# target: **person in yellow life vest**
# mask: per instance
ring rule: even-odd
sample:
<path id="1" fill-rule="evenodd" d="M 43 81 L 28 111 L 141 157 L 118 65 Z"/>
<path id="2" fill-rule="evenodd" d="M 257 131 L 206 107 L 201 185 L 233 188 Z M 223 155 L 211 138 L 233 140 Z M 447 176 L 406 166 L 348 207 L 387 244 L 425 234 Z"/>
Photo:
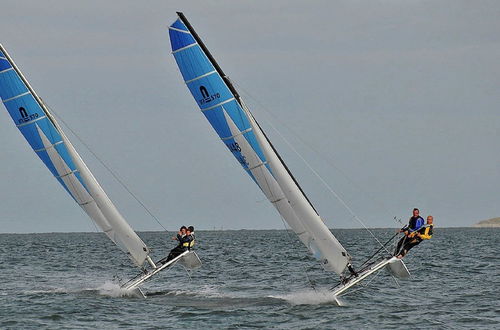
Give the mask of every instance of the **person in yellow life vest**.
<path id="1" fill-rule="evenodd" d="M 194 225 L 193 227 L 192 225 L 188 227 L 188 230 L 190 234 L 192 239 L 191 239 L 189 243 L 188 250 L 192 250 L 190 249 L 193 248 L 195 244 L 195 240 Z"/>
<path id="2" fill-rule="evenodd" d="M 429 215 L 427 218 L 427 224 L 419 229 L 420 230 L 407 234 L 407 241 L 402 248 L 397 258 L 401 259 L 408 253 L 410 249 L 414 247 L 424 240 L 431 239 L 433 234 L 433 216 Z"/>
<path id="3" fill-rule="evenodd" d="M 183 240 L 182 242 L 182 246 L 183 252 L 191 249 L 194 245 L 194 228 L 193 226 L 189 226 L 186 231 L 186 235 Z"/>

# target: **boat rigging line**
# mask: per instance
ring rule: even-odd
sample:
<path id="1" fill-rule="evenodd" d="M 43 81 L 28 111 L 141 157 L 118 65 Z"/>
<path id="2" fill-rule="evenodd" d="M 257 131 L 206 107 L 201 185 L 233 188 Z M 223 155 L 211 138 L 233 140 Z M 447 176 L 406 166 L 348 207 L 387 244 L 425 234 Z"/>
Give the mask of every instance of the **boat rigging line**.
<path id="1" fill-rule="evenodd" d="M 169 232 L 168 231 L 159 220 L 152 212 L 130 189 L 110 167 L 98 156 L 70 126 L 65 122 L 61 116 L 60 116 L 51 108 L 44 102 L 44 104 L 57 118 L 78 140 L 93 156 L 113 177 L 141 206 L 159 225 L 163 228 L 165 232 Z"/>
<path id="2" fill-rule="evenodd" d="M 259 107 L 268 115 L 270 116 L 280 124 L 294 134 L 295 138 L 301 142 L 305 146 L 315 153 L 318 157 L 323 159 L 325 163 L 329 165 L 337 171 L 352 185 L 358 190 L 365 195 L 371 200 L 377 204 L 382 207 L 387 214 L 392 214 L 388 207 L 380 200 L 365 190 L 358 184 L 347 175 L 342 169 L 335 165 L 332 159 L 325 154 L 320 152 L 312 145 L 302 138 L 300 134 L 295 133 L 295 132 L 292 128 L 277 117 L 273 112 L 268 110 L 261 102 L 254 97 L 240 85 L 234 82 L 233 82 L 239 89 L 243 91 L 248 98 L 253 100 L 256 104 Z M 269 119 L 267 122 L 269 123 Z"/>
<path id="3" fill-rule="evenodd" d="M 380 241 L 373 233 L 365 224 L 360 217 L 357 216 L 354 212 L 340 196 L 337 192 L 334 191 L 331 187 L 322 177 L 307 161 L 297 150 L 270 121 L 266 121 L 270 126 L 281 138 L 288 146 L 303 162 L 309 169 L 323 184 L 338 201 L 346 208 L 353 218 L 361 224 L 363 228 L 369 232 L 371 236 L 375 239 L 378 244 L 385 248 L 385 247 Z M 238 85 L 238 87 L 242 90 L 253 99 L 247 92 Z M 271 113 L 268 111 L 261 105 L 262 109 L 268 113 Z M 386 248 L 386 250 L 390 255 L 390 253 Z"/>
<path id="4" fill-rule="evenodd" d="M 388 244 L 399 234 L 399 231 L 398 231 L 381 247 L 371 256 L 364 262 L 359 266 L 357 267 L 361 268 L 363 266 L 374 257 Z M 392 257 L 392 254 L 391 255 Z"/>

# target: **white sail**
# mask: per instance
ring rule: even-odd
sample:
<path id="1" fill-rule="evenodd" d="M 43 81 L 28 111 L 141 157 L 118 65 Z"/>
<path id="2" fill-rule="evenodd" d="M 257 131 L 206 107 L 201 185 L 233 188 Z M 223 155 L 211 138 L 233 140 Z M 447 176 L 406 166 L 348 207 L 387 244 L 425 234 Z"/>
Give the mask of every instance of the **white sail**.
<path id="1" fill-rule="evenodd" d="M 340 274 L 351 260 L 347 252 L 336 238 L 331 232 L 307 199 L 275 151 L 249 111 L 243 103 L 243 108 L 250 119 L 250 123 L 257 139 L 265 155 L 274 176 L 286 197 L 290 206 L 294 211 L 297 217 L 307 230 L 310 235 L 310 241 L 306 244 L 316 257 L 322 260 L 323 267 L 327 270 L 334 271 Z"/>
<path id="2" fill-rule="evenodd" d="M 53 121 L 60 132 L 61 136 L 67 147 L 69 153 L 95 203 L 110 227 L 107 231 L 103 230 L 113 242 L 119 246 L 123 251 L 127 252 L 137 266 L 141 266 L 144 262 L 149 254 L 149 250 L 146 245 L 135 232 L 114 205 L 79 155 L 56 121 Z M 48 117 L 51 117 L 50 112 Z"/>
<path id="3" fill-rule="evenodd" d="M 248 163 L 248 171 L 250 171 L 260 188 L 268 199 L 297 235 L 303 244 L 308 245 L 312 238 L 308 231 L 303 224 L 297 217 L 295 213 L 279 185 L 275 179 L 265 166 L 267 164 L 261 160 L 244 137 L 242 132 L 237 127 L 229 115 L 224 110 L 224 115 L 227 121 L 233 137 L 240 147 L 241 149 L 241 154 L 244 156 Z"/>

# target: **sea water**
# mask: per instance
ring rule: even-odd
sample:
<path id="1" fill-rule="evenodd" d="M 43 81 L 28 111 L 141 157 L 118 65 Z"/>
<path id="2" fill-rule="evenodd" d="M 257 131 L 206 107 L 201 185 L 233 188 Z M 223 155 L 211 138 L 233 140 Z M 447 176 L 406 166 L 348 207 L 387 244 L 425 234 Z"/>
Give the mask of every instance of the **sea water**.
<path id="1" fill-rule="evenodd" d="M 338 276 L 324 271 L 309 255 L 294 235 L 282 230 L 198 231 L 196 250 L 204 264 L 201 268 L 188 274 L 180 265 L 162 273 L 143 286 L 148 298 L 138 298 L 119 288 L 119 279 L 125 280 L 138 273 L 126 256 L 101 233 L 0 234 L 0 329 L 38 328 L 54 329 L 103 328 L 242 329 L 254 328 L 279 329 L 429 329 L 500 329 L 500 229 L 464 228 L 436 229 L 432 240 L 425 241 L 411 251 L 405 259 L 412 276 L 410 280 L 395 280 L 384 270 L 366 280 L 363 285 L 354 287 L 337 302 L 328 289 L 338 283 Z M 333 230 L 335 234 L 354 258 L 354 265 L 359 265 L 379 247 L 366 230 L 351 230 Z M 163 257 L 173 245 L 172 233 L 158 232 L 138 233 L 152 249 L 154 260 Z M 394 234 L 394 229 L 376 229 L 372 231 L 383 243 Z"/>

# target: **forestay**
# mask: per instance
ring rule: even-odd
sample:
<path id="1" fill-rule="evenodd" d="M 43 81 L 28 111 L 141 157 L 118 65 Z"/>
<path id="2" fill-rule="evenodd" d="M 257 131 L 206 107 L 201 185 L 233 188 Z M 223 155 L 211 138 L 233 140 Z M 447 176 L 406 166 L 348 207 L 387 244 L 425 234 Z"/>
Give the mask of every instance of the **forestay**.
<path id="1" fill-rule="evenodd" d="M 169 28 L 172 51 L 184 80 L 200 109 L 223 141 L 244 169 L 256 183 L 303 243 L 322 264 L 325 269 L 340 274 L 345 268 L 350 258 L 346 251 L 326 226 L 252 115 L 246 107 L 232 84 L 216 62 L 182 13 L 178 13 L 179 17 Z"/>
<path id="2" fill-rule="evenodd" d="M 2 46 L 0 44 L 0 97 L 17 127 L 38 156 L 64 188 L 108 237 L 125 252 L 129 255 L 136 265 L 141 266 L 148 255 L 149 249 L 125 220 L 113 204 L 80 157 L 68 139 L 55 119 L 50 113 Z"/>

